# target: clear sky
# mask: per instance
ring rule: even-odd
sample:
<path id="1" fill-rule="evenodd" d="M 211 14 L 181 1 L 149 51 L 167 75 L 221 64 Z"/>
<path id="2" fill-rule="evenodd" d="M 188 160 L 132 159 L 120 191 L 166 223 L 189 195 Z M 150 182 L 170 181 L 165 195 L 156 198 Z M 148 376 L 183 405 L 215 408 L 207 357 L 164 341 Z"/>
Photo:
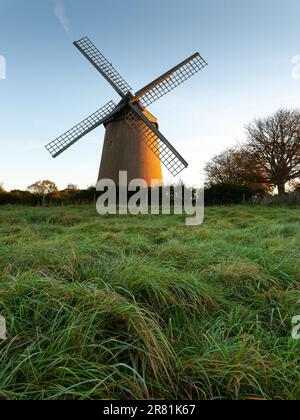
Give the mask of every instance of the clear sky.
<path id="1" fill-rule="evenodd" d="M 300 0 L 105 0 L 0 0 L 0 55 L 6 59 L 6 79 L 0 81 L 0 179 L 6 189 L 24 188 L 39 179 L 52 179 L 61 189 L 71 182 L 83 187 L 96 182 L 105 128 L 98 128 L 54 160 L 44 148 L 46 144 L 112 99 L 118 100 L 117 94 L 73 46 L 72 41 L 87 35 L 113 64 L 133 88 L 137 90 L 156 77 L 194 52 L 198 50 L 209 63 L 208 67 L 148 109 L 159 118 L 160 129 L 191 165 L 180 177 L 190 184 L 199 184 L 204 176 L 203 168 L 206 161 L 227 147 L 245 139 L 245 125 L 256 117 L 267 115 L 280 107 L 300 107 L 300 79 L 293 76 L 293 57 L 300 55 Z M 166 180 L 173 179 L 166 173 Z"/>

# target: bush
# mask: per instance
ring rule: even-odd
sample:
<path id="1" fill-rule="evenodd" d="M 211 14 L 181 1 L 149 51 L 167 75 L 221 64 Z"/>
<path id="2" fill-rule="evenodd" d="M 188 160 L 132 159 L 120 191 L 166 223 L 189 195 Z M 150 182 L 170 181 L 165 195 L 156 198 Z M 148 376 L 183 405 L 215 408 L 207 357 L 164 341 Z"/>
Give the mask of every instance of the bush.
<path id="1" fill-rule="evenodd" d="M 300 205 L 300 189 L 297 188 L 295 191 L 278 196 L 264 196 L 258 199 L 257 201 L 259 204 L 268 205 L 278 204 L 283 205 L 281 204 L 288 205 Z"/>
<path id="2" fill-rule="evenodd" d="M 255 196 L 262 193 L 262 190 L 253 189 L 248 187 L 232 184 L 227 184 L 217 184 L 209 186 L 205 190 L 205 205 L 218 205 L 239 204 L 245 202 L 249 202 Z"/>

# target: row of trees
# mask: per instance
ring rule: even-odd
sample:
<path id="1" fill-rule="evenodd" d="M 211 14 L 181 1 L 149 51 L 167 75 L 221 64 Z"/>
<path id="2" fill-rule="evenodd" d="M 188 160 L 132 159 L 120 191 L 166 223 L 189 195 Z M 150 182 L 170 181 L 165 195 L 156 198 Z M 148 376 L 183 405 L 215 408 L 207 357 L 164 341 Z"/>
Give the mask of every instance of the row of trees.
<path id="1" fill-rule="evenodd" d="M 206 165 L 206 172 L 209 185 L 228 184 L 239 185 L 260 190 L 266 192 L 272 192 L 276 187 L 279 195 L 283 195 L 287 191 L 287 187 L 295 188 L 299 185 L 300 171 L 300 111 L 283 109 L 278 111 L 273 115 L 267 118 L 256 120 L 247 127 L 247 140 L 244 144 L 234 147 L 228 149 L 213 158 L 213 160 Z"/>
<path id="2" fill-rule="evenodd" d="M 7 204 L 34 205 L 34 206 L 69 204 L 75 204 L 92 203 L 95 201 L 96 193 L 95 187 L 90 187 L 81 191 L 76 185 L 71 184 L 67 186 L 67 188 L 63 190 L 59 190 L 54 182 L 47 180 L 42 180 L 30 185 L 26 191 L 18 190 L 14 190 L 7 192 L 0 185 L 0 205 Z"/>
<path id="3" fill-rule="evenodd" d="M 3 188 L 0 192 L 0 204 L 13 204 L 37 206 L 68 205 L 66 204 L 91 204 L 95 202 L 100 193 L 97 192 L 95 187 L 90 187 L 84 190 L 79 190 L 76 185 L 69 185 L 66 189 L 59 191 L 55 184 L 47 179 L 36 183 L 28 187 L 27 191 L 15 190 L 6 193 Z M 249 187 L 230 184 L 219 184 L 206 187 L 205 196 L 205 200 L 207 205 L 233 204 L 242 202 L 249 201 L 257 191 Z M 128 197 L 135 193 L 129 192 Z M 152 197 L 149 190 L 149 198 Z M 172 196 L 172 186 L 171 188 L 171 198 Z"/>

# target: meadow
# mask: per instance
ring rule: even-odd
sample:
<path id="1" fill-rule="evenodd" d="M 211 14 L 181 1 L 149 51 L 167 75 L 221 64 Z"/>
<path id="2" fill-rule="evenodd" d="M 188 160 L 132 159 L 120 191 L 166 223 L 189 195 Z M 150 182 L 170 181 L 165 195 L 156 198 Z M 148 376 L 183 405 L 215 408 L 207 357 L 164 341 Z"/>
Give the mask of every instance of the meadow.
<path id="1" fill-rule="evenodd" d="M 0 344 L 0 399 L 269 399 L 300 399 L 300 342 L 291 338 L 292 318 L 300 313 L 300 208 L 241 206 L 207 208 L 203 226 L 185 227 L 183 216 L 97 216 L 94 206 L 40 208 L 0 206 L 0 314 L 7 319 L 8 339 Z"/>

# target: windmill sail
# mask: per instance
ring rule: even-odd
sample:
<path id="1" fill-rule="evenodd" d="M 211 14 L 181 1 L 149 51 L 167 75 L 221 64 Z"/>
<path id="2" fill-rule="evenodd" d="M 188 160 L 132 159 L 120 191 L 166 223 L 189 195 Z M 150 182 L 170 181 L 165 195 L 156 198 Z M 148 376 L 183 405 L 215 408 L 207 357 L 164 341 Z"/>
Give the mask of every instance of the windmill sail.
<path id="1" fill-rule="evenodd" d="M 202 69 L 207 66 L 206 61 L 201 57 L 199 53 L 196 53 L 190 57 L 179 64 L 158 78 L 137 92 L 135 96 L 132 100 L 133 103 L 138 101 L 142 106 L 146 107 L 171 91 Z"/>
<path id="2" fill-rule="evenodd" d="M 104 122 L 108 118 L 115 113 L 118 108 L 112 100 L 104 106 L 84 120 L 68 131 L 62 135 L 45 146 L 54 159 L 55 158 L 85 135 L 93 130 Z"/>
<path id="3" fill-rule="evenodd" d="M 187 162 L 183 158 L 161 133 L 154 124 L 150 122 L 140 109 L 131 103 L 131 108 L 126 115 L 125 120 L 130 126 L 132 128 L 142 133 L 142 137 L 148 146 L 156 156 L 160 159 L 162 163 L 169 171 L 173 176 L 177 175 L 188 166 Z"/>
<path id="4" fill-rule="evenodd" d="M 121 76 L 113 66 L 101 53 L 94 44 L 90 41 L 88 37 L 85 37 L 78 41 L 74 42 L 74 44 L 78 49 L 102 75 L 120 95 L 120 96 L 124 98 L 128 92 L 132 90 L 128 84 Z"/>

